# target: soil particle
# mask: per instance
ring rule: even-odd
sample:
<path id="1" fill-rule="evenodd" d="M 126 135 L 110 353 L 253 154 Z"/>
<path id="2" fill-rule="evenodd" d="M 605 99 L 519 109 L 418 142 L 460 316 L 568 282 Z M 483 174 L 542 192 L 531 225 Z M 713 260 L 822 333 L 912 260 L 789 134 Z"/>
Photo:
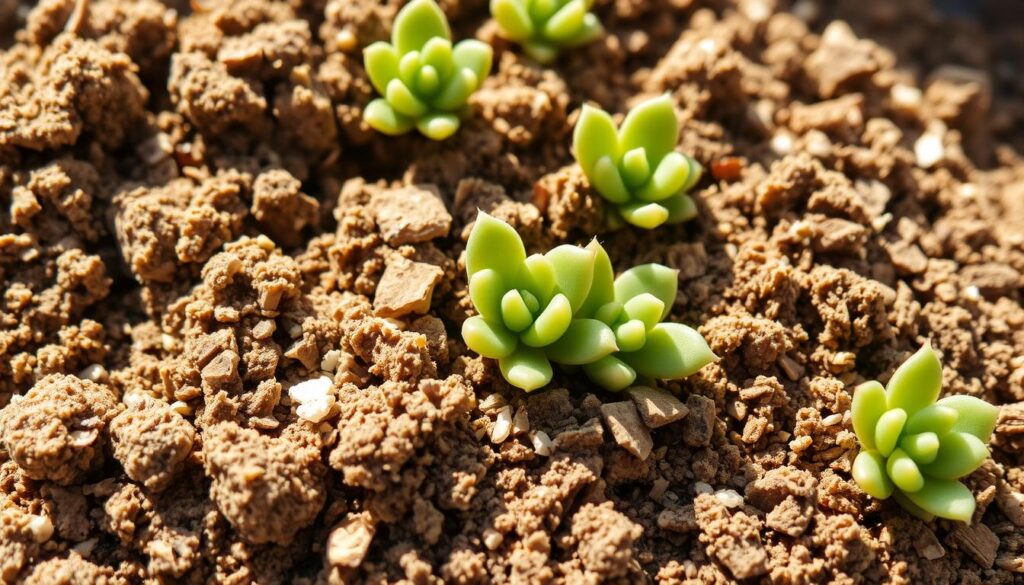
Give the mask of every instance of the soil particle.
<path id="1" fill-rule="evenodd" d="M 201 53 L 176 53 L 173 58 L 168 90 L 177 110 L 206 137 L 238 142 L 240 134 L 256 134 L 265 128 L 267 103 L 264 97 L 247 81 L 231 76 L 224 64 L 212 61 Z"/>
<path id="2" fill-rule="evenodd" d="M 1 411 L 0 426 L 3 430 L 3 442 L 9 456 L 32 479 L 52 481 L 63 486 L 74 483 L 102 464 L 108 426 L 119 409 L 113 393 L 105 386 L 71 376 L 54 374 L 41 379 L 26 394 Z"/>
<path id="3" fill-rule="evenodd" d="M 384 240 L 391 246 L 399 246 L 427 241 L 447 236 L 451 225 L 452 219 L 437 188 L 430 185 L 421 185 L 389 190 L 376 191 L 369 203 L 376 223 Z"/>
<path id="4" fill-rule="evenodd" d="M 136 395 L 125 398 L 129 403 L 127 408 L 115 417 L 109 424 L 114 456 L 123 466 L 128 477 L 153 491 L 160 491 L 166 488 L 181 469 L 192 449 L 195 433 L 193 426 L 166 403 Z"/>
<path id="5" fill-rule="evenodd" d="M 686 399 L 686 406 L 688 413 L 683 426 L 683 441 L 688 445 L 695 447 L 705 446 L 710 443 L 715 428 L 716 414 L 715 401 L 703 396 L 692 394 Z"/>
<path id="6" fill-rule="evenodd" d="M 301 232 L 307 225 L 314 224 L 319 220 L 319 201 L 301 192 L 301 183 L 285 170 L 276 169 L 260 174 L 254 181 L 252 187 L 252 202 L 250 208 L 253 217 L 273 240 L 283 246 L 289 247 L 297 245 L 302 241 Z"/>
<path id="7" fill-rule="evenodd" d="M 437 266 L 420 262 L 413 262 L 399 257 L 388 264 L 378 284 L 374 299 L 374 307 L 376 314 L 385 317 L 397 318 L 411 313 L 424 314 L 429 310 L 434 289 L 445 273 Z"/>
<path id="8" fill-rule="evenodd" d="M 319 513 L 325 501 L 323 478 L 325 470 L 319 458 L 319 438 L 307 429 L 288 427 L 280 437 L 265 436 L 254 430 L 241 428 L 230 422 L 203 429 L 203 449 L 206 471 L 212 479 L 211 496 L 218 509 L 246 540 L 255 544 L 272 542 L 283 545 L 291 542 L 297 532 L 311 524 Z"/>
<path id="9" fill-rule="evenodd" d="M 653 444 L 649 431 L 644 425 L 632 401 L 624 401 L 622 402 L 606 403 L 601 405 L 601 413 L 615 441 L 622 447 L 641 460 L 647 459 L 650 454 Z"/>
<path id="10" fill-rule="evenodd" d="M 765 574 L 769 571 L 768 558 L 760 537 L 760 523 L 754 518 L 741 511 L 730 514 L 727 507 L 717 498 L 708 494 L 699 494 L 694 501 L 694 514 L 701 529 L 700 542 L 705 545 L 708 555 L 714 557 L 725 566 L 736 579 L 745 579 Z"/>
<path id="11" fill-rule="evenodd" d="M 658 428 L 686 417 L 689 411 L 686 405 L 673 395 L 665 391 L 653 388 L 641 386 L 636 386 L 628 389 L 626 393 L 633 402 L 640 416 L 648 427 L 652 429 Z"/>
<path id="12" fill-rule="evenodd" d="M 626 516 L 616 510 L 610 501 L 600 505 L 586 503 L 573 516 L 571 522 L 571 541 L 562 544 L 577 544 L 578 548 L 576 554 L 583 568 L 583 578 L 617 579 L 626 577 L 634 572 L 635 542 L 643 532 L 642 527 L 629 520 Z"/>
<path id="13" fill-rule="evenodd" d="M 1000 544 L 999 538 L 984 524 L 960 525 L 948 534 L 949 543 L 962 549 L 981 566 L 985 568 L 991 568 L 995 562 L 996 554 Z"/>

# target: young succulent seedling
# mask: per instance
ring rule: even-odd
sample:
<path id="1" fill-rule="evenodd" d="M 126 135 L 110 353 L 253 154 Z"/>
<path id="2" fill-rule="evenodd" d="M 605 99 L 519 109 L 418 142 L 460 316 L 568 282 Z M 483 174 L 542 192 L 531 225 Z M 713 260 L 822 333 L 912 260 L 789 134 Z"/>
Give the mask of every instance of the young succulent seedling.
<path id="1" fill-rule="evenodd" d="M 578 315 L 590 292 L 594 276 L 596 254 L 594 250 L 571 245 L 558 246 L 545 254 L 527 255 L 522 241 L 513 227 L 480 211 L 469 237 L 466 250 L 466 267 L 469 280 L 469 293 L 478 314 L 465 320 L 461 334 L 468 347 L 483 356 L 497 360 L 503 376 L 509 383 L 529 392 L 546 385 L 553 376 L 551 362 L 567 365 L 583 365 L 597 361 L 617 350 L 614 333 L 604 322 Z"/>
<path id="2" fill-rule="evenodd" d="M 582 367 L 589 378 L 607 390 L 618 391 L 630 387 L 640 376 L 648 382 L 655 379 L 677 379 L 689 376 L 717 358 L 699 332 L 683 324 L 663 322 L 675 302 L 678 284 L 678 271 L 659 264 L 646 264 L 629 269 L 615 278 L 612 265 L 605 249 L 595 240 L 588 247 L 596 252 L 593 284 L 580 314 L 593 317 L 609 326 L 614 333 L 618 351 Z"/>
<path id="3" fill-rule="evenodd" d="M 936 352 L 928 342 L 896 371 L 886 387 L 875 381 L 862 384 L 855 391 L 852 404 L 852 423 L 862 448 L 853 465 L 852 475 L 863 491 L 879 500 L 893 496 L 907 511 L 927 521 L 935 517 L 970 522 L 976 505 L 973 493 L 958 479 L 973 472 L 990 455 L 986 446 L 995 426 L 999 409 L 978 398 L 962 395 L 952 396 L 937 400 L 941 389 L 942 368 Z"/>
<path id="4" fill-rule="evenodd" d="M 370 126 L 385 134 L 398 135 L 406 133 L 414 127 L 427 137 L 436 140 L 446 139 L 456 132 L 470 95 L 479 88 L 491 68 L 492 48 L 485 43 L 471 39 L 461 41 L 453 47 L 447 19 L 434 0 L 413 0 L 398 12 L 393 28 L 391 44 L 382 41 L 371 44 L 364 52 L 365 68 L 372 84 L 382 97 L 369 102 L 364 112 L 364 118 Z"/>
<path id="5" fill-rule="evenodd" d="M 561 49 L 575 47 L 589 43 L 602 34 L 603 28 L 597 17 L 589 12 L 594 0 L 491 0 L 490 5 L 491 12 L 498 25 L 501 36 L 522 45 L 527 54 L 543 65 L 554 61 Z"/>
<path id="6" fill-rule="evenodd" d="M 624 222 L 650 230 L 662 224 L 686 221 L 696 216 L 697 210 L 692 198 L 685 193 L 700 180 L 702 168 L 694 159 L 675 150 L 678 139 L 678 125 L 671 99 L 665 95 L 640 103 L 628 113 L 620 128 L 616 128 L 611 116 L 600 109 L 584 105 L 574 131 L 573 148 L 577 160 L 593 187 L 610 205 L 609 221 L 614 224 Z"/>

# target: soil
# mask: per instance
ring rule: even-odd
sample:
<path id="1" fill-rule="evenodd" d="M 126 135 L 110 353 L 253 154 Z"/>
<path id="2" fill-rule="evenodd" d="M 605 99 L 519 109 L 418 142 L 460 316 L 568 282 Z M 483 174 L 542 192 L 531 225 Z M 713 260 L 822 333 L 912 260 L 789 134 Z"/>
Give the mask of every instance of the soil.
<path id="1" fill-rule="evenodd" d="M 7 583 L 729 583 L 1020 583 L 1024 578 L 1024 238 L 1024 24 L 1014 3 L 979 3 L 969 18 L 914 1 L 598 0 L 596 9 L 609 34 L 541 69 L 497 36 L 483 0 L 442 0 L 457 37 L 476 36 L 495 45 L 495 65 L 459 134 L 445 143 L 375 134 L 360 119 L 373 92 L 361 63 L 360 48 L 386 37 L 400 2 L 361 0 L 166 0 L 44 0 L 36 5 L 0 0 L 0 323 L 0 580 Z M 468 351 L 457 334 L 471 311 L 461 253 L 478 208 L 515 225 L 531 251 L 600 236 L 617 269 L 655 260 L 681 270 L 673 319 L 698 326 L 721 361 L 659 391 L 605 394 L 572 371 L 558 371 L 551 388 L 526 395 L 505 384 L 495 364 Z M 943 355 L 945 392 L 976 395 L 1003 406 L 988 462 L 966 479 L 979 501 L 972 524 L 915 520 L 892 502 L 872 501 L 849 478 L 857 446 L 848 414 L 852 389 L 866 379 L 884 380 L 928 338 Z M 708 169 L 694 193 L 701 215 L 692 223 L 650 231 L 601 229 L 602 203 L 572 161 L 571 128 L 585 100 L 620 115 L 640 100 L 666 92 L 677 104 L 682 147 Z"/>

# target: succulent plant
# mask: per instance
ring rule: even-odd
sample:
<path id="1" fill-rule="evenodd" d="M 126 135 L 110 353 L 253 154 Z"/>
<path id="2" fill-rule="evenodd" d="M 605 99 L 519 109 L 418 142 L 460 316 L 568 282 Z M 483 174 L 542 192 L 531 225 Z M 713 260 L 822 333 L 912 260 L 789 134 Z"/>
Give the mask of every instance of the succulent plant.
<path id="1" fill-rule="evenodd" d="M 605 200 L 612 204 L 613 213 L 607 218 L 614 224 L 623 221 L 642 228 L 652 229 L 667 222 L 671 223 L 689 220 L 696 216 L 697 210 L 693 199 L 685 193 L 700 180 L 702 168 L 694 159 L 675 150 L 678 139 L 678 124 L 671 100 L 667 94 L 644 102 L 630 110 L 619 129 L 608 113 L 585 104 L 574 130 L 573 149 L 577 160 L 592 185 Z"/>
<path id="2" fill-rule="evenodd" d="M 596 319 L 580 318 L 578 314 L 590 292 L 594 276 L 596 254 L 594 250 L 571 245 L 558 246 L 545 254 L 527 255 L 522 241 L 513 227 L 480 211 L 469 236 L 466 252 L 466 267 L 469 279 L 469 293 L 478 314 L 465 320 L 461 334 L 468 347 L 483 356 L 497 360 L 503 376 L 511 384 L 529 392 L 546 385 L 553 376 L 551 361 L 567 365 L 582 365 L 596 361 L 617 350 L 614 334 L 606 324 Z"/>
<path id="3" fill-rule="evenodd" d="M 457 131 L 469 96 L 480 87 L 491 68 L 493 52 L 488 44 L 472 39 L 464 40 L 453 46 L 447 19 L 434 0 L 413 0 L 398 13 L 393 26 L 391 44 L 382 41 L 371 44 L 364 51 L 364 64 L 371 83 L 381 96 L 368 104 L 364 112 L 364 118 L 370 126 L 386 135 L 401 135 L 416 127 L 423 135 L 435 140 L 445 140 Z"/>
<path id="4" fill-rule="evenodd" d="M 579 46 L 591 42 L 603 33 L 603 28 L 596 16 L 589 12 L 594 0 L 491 0 L 490 5 L 491 12 L 504 38 L 521 44 L 528 55 L 544 65 L 555 59 L 561 49 Z"/>
<path id="5" fill-rule="evenodd" d="M 595 239 L 588 247 L 596 252 L 593 284 L 580 314 L 593 317 L 609 326 L 614 333 L 618 351 L 582 367 L 589 378 L 607 390 L 618 391 L 631 386 L 638 376 L 648 379 L 678 379 L 691 375 L 716 358 L 705 340 L 696 330 L 679 323 L 663 323 L 675 302 L 678 283 L 678 271 L 659 264 L 645 264 L 628 269 L 613 280 L 613 268 L 605 249 Z"/>
<path id="6" fill-rule="evenodd" d="M 855 391 L 852 404 L 852 423 L 862 448 L 853 465 L 852 476 L 864 492 L 878 499 L 893 497 L 908 511 L 926 521 L 936 517 L 969 522 L 976 506 L 973 494 L 959 479 L 973 472 L 990 455 L 986 445 L 996 424 L 998 408 L 980 399 L 964 395 L 952 396 L 937 400 L 941 389 L 942 369 L 937 353 L 928 342 L 896 370 L 886 387 L 875 381 L 862 384 Z"/>

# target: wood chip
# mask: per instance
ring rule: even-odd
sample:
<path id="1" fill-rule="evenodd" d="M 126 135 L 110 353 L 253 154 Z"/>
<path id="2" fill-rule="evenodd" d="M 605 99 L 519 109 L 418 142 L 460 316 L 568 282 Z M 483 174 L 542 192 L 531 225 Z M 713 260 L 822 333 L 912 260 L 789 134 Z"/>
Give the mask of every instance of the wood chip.
<path id="1" fill-rule="evenodd" d="M 668 391 L 642 386 L 637 386 L 627 390 L 626 393 L 633 402 L 645 424 L 652 429 L 666 425 L 686 417 L 690 410 L 678 399 Z"/>
<path id="2" fill-rule="evenodd" d="M 948 535 L 949 542 L 965 552 L 980 565 L 985 568 L 991 568 L 994 564 L 1000 540 L 985 524 L 976 523 L 969 525 L 960 525 Z"/>

